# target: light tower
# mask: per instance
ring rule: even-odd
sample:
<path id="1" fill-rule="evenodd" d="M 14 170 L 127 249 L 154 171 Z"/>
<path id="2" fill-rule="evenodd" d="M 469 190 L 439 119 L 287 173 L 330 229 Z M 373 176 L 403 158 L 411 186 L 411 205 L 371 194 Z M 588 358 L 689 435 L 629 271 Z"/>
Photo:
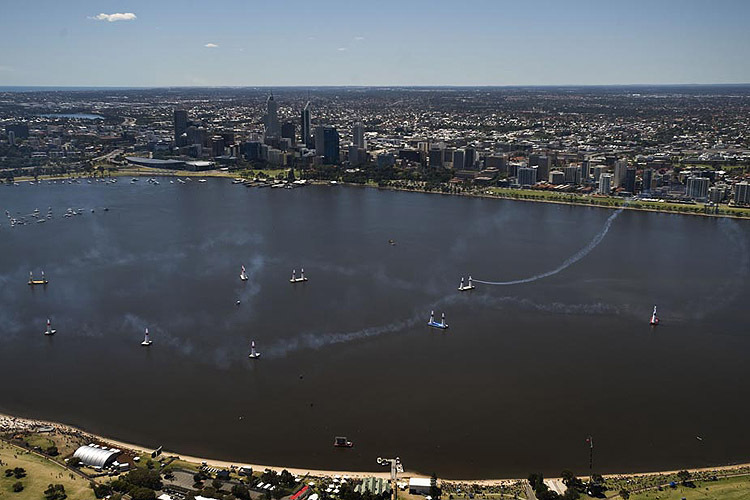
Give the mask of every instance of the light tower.
<path id="1" fill-rule="evenodd" d="M 382 466 L 386 467 L 390 465 L 391 487 L 392 490 L 391 495 L 391 500 L 397 500 L 397 492 L 398 488 L 397 483 L 397 477 L 398 473 L 403 473 L 404 469 L 399 457 L 393 458 L 385 458 L 377 457 L 377 463 Z"/>

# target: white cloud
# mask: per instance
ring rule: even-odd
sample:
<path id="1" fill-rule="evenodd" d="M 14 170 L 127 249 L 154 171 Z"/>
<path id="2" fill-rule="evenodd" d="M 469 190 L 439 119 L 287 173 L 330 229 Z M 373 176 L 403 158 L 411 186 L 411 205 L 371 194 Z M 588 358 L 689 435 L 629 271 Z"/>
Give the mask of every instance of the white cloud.
<path id="1" fill-rule="evenodd" d="M 354 39 L 357 41 L 361 41 L 365 40 L 365 37 L 361 36 L 356 36 Z"/>
<path id="2" fill-rule="evenodd" d="M 131 21 L 137 19 L 137 16 L 133 13 L 115 13 L 109 14 L 101 13 L 91 18 L 96 20 L 103 21 L 111 22 L 124 21 Z"/>
<path id="3" fill-rule="evenodd" d="M 204 46 L 204 47 L 209 48 L 218 48 L 219 46 L 219 45 L 212 43 L 206 43 Z"/>
<path id="4" fill-rule="evenodd" d="M 347 48 L 345 47 L 339 47 L 337 50 L 341 52 L 346 51 L 347 51 Z"/>

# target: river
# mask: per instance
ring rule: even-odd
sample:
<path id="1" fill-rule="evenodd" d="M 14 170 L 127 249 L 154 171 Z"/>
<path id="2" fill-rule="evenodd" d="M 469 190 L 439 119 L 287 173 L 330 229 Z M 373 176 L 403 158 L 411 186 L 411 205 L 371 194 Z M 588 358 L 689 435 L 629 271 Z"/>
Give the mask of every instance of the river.
<path id="1" fill-rule="evenodd" d="M 0 186 L 0 209 L 16 217 L 52 207 L 52 220 L 10 228 L 7 218 L 0 220 L 0 386 L 0 410 L 13 414 L 57 420 L 121 440 L 213 458 L 299 467 L 374 470 L 377 456 L 400 456 L 407 469 L 453 478 L 526 476 L 530 472 L 588 471 L 588 435 L 595 437 L 594 471 L 637 471 L 722 464 L 750 459 L 750 386 L 748 313 L 750 225 L 745 221 L 632 211 L 620 212 L 590 252 L 560 271 L 534 281 L 504 286 L 478 285 L 473 292 L 457 292 L 461 276 L 496 282 L 516 281 L 555 270 L 596 239 L 614 212 L 606 209 L 328 186 L 293 189 L 249 189 L 222 179 L 180 184 L 163 177 L 158 183 L 134 182 Z M 446 315 L 449 330 L 430 329 L 426 325 L 431 308 Z M 46 271 L 47 287 L 29 287 L 27 274 Z M 356 444 L 351 450 L 332 447 L 334 436 L 346 436 Z M 291 270 L 303 267 L 309 282 L 290 284 Z M 658 304 L 662 324 L 653 329 L 648 323 L 654 304 Z M 255 339 L 261 359 L 247 358 L 249 342 Z M 43 336 L 47 317 L 58 334 Z M 141 347 L 145 327 L 154 345 Z M 83 209 L 78 216 L 62 217 L 68 208 Z M 239 280 L 240 265 L 247 267 L 249 281 Z"/>

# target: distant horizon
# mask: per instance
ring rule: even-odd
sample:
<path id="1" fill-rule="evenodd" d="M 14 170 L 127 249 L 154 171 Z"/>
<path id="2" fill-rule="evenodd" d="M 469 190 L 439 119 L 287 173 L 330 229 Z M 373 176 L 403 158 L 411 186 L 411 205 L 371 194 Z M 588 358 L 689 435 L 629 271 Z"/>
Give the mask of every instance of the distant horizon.
<path id="1" fill-rule="evenodd" d="M 39 89 L 99 90 L 144 90 L 177 89 L 295 89 L 377 89 L 399 88 L 436 89 L 508 89 L 519 88 L 523 89 L 546 88 L 628 88 L 654 87 L 659 88 L 682 87 L 750 87 L 750 82 L 740 82 L 736 83 L 653 83 L 605 84 L 546 84 L 542 85 L 528 84 L 520 84 L 454 85 L 356 85 L 246 85 L 169 85 L 147 86 L 95 85 L 0 85 L 0 91 L 8 92 Z"/>

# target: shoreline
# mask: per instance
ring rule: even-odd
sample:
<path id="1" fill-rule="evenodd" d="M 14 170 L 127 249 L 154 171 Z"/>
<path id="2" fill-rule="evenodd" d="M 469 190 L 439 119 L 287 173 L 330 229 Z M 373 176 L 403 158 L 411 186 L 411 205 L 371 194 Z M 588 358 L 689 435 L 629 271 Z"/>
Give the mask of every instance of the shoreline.
<path id="1" fill-rule="evenodd" d="M 377 471 L 356 471 L 277 466 L 237 461 L 229 461 L 216 458 L 197 457 L 166 449 L 161 452 L 168 456 L 176 456 L 180 460 L 193 463 L 199 466 L 204 463 L 209 466 L 224 468 L 248 466 L 255 471 L 272 470 L 279 472 L 286 470 L 294 475 L 316 477 L 328 477 L 345 476 L 353 478 L 375 477 L 385 479 L 390 479 L 390 472 Z M 0 411 L 0 432 L 19 431 L 30 431 L 41 426 L 48 426 L 63 434 L 72 434 L 82 436 L 114 446 L 121 449 L 134 451 L 138 453 L 149 454 L 154 450 L 137 444 L 129 443 L 105 436 L 92 433 L 80 428 L 60 422 L 15 416 Z M 449 484 L 474 484 L 482 486 L 496 486 L 513 484 L 519 481 L 525 481 L 525 478 L 470 478 L 462 479 L 441 477 L 439 481 Z M 601 474 L 606 478 L 625 478 L 648 477 L 676 474 L 680 469 L 669 470 L 609 473 Z M 737 469 L 750 467 L 750 462 L 735 463 L 737 464 L 711 466 L 685 469 L 693 473 L 720 471 L 731 471 Z M 412 478 L 429 478 L 430 476 L 413 471 L 406 470 L 399 475 L 399 479 Z M 583 474 L 580 478 L 588 478 Z M 547 479 L 561 479 L 551 477 Z"/>
<path id="2" fill-rule="evenodd" d="M 621 209 L 645 212 L 706 217 L 713 218 L 726 218 L 738 220 L 750 220 L 750 209 L 746 216 L 738 215 L 680 211 L 649 207 L 634 207 L 626 203 L 610 205 L 600 205 L 559 199 L 531 198 L 519 198 L 497 194 L 489 194 L 481 192 L 446 193 L 438 191 L 431 191 L 419 188 L 413 189 L 394 186 L 381 186 L 370 184 L 361 184 L 338 181 L 338 185 L 350 187 L 371 188 L 384 190 L 463 197 L 553 204 L 606 209 Z M 167 170 L 144 167 L 139 167 L 131 169 L 123 169 L 107 177 L 180 177 L 221 178 L 232 179 L 237 178 L 238 172 L 225 172 L 216 170 L 200 171 Z M 61 180 L 68 179 L 74 176 L 67 174 L 54 176 L 39 176 L 40 181 Z M 328 185 L 329 181 L 309 180 L 311 185 Z M 15 182 L 29 182 L 35 179 L 24 177 L 15 180 Z M 620 200 L 620 198 L 612 197 L 606 197 L 601 200 Z M 74 178 L 89 179 L 93 177 L 79 175 Z M 693 205 L 684 204 L 685 207 L 699 207 L 699 204 Z M 268 170 L 287 170 L 285 169 L 264 169 Z M 528 192 L 534 193 L 535 189 Z M 744 207 L 732 207 L 742 209 Z"/>

